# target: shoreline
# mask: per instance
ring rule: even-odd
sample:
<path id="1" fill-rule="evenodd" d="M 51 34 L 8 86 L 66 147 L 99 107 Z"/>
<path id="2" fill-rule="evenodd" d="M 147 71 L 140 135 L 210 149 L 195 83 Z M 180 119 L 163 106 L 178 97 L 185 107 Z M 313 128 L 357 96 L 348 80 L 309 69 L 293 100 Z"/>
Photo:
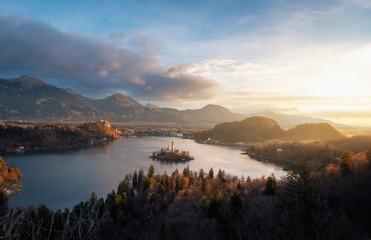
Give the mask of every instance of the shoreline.
<path id="1" fill-rule="evenodd" d="M 299 166 L 298 164 L 288 160 L 284 160 L 271 158 L 259 156 L 254 156 L 248 153 L 246 149 L 250 144 L 246 144 L 230 143 L 219 143 L 221 142 L 215 143 L 216 142 L 210 143 L 206 143 L 201 141 L 193 140 L 196 142 L 202 144 L 212 145 L 227 146 L 236 147 L 240 147 L 242 152 L 241 154 L 248 155 L 249 157 L 258 161 L 268 162 L 275 163 L 290 165 L 295 166 L 295 167 Z"/>
<path id="2" fill-rule="evenodd" d="M 297 167 L 300 166 L 296 163 L 292 162 L 288 160 L 284 160 L 271 158 L 259 156 L 254 156 L 250 154 L 245 151 L 245 152 L 241 154 L 247 155 L 251 158 L 256 159 L 258 161 L 270 162 L 275 163 L 280 163 L 293 165 L 293 166 Z"/>
<path id="3" fill-rule="evenodd" d="M 18 180 L 5 180 L 3 184 L 3 191 L 5 194 L 8 202 L 12 197 L 13 197 L 21 192 L 23 187 L 24 182 L 23 181 L 23 177 L 22 177 Z"/>
<path id="4" fill-rule="evenodd" d="M 22 150 L 14 148 L 9 151 L 9 150 L 0 153 L 1 156 L 10 155 L 22 154 L 43 153 L 54 152 L 70 150 L 74 150 L 81 149 L 98 146 L 104 145 L 114 141 L 115 139 L 111 140 L 109 140 L 96 142 L 92 144 L 91 143 L 74 146 L 58 147 L 48 148 L 44 148 L 26 149 Z"/>
<path id="5" fill-rule="evenodd" d="M 216 142 L 205 143 L 205 142 L 194 139 L 192 139 L 196 142 L 200 144 L 214 145 L 227 146 L 237 147 L 241 147 L 241 148 L 249 146 L 249 144 L 245 144 L 231 143 L 225 143 L 221 142 L 215 143 Z"/>

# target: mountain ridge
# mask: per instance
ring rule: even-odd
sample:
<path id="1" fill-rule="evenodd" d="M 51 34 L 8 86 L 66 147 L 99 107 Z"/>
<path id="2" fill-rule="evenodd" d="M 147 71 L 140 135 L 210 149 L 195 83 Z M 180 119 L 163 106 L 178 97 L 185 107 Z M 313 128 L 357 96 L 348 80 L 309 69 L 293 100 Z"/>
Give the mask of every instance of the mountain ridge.
<path id="1" fill-rule="evenodd" d="M 217 105 L 208 105 L 201 109 L 181 111 L 177 109 L 152 107 L 144 106 L 132 98 L 119 93 L 100 99 L 92 99 L 81 95 L 68 88 L 59 88 L 35 77 L 23 76 L 11 79 L 0 78 L 0 118 L 4 120 L 9 120 L 20 119 L 24 120 L 31 119 L 41 119 L 45 121 L 52 121 L 57 119 L 67 121 L 87 121 L 105 119 L 114 122 L 148 122 L 171 123 L 215 124 L 227 121 L 242 120 L 241 115 L 233 113 L 224 107 Z"/>
<path id="2" fill-rule="evenodd" d="M 350 126 L 343 124 L 334 122 L 329 120 L 311 117 L 299 115 L 292 115 L 280 113 L 277 113 L 267 109 L 266 110 L 259 112 L 248 114 L 248 117 L 256 116 L 260 116 L 270 118 L 278 122 L 280 126 L 285 127 L 293 127 L 300 124 L 311 123 L 328 123 L 334 127 L 337 128 L 349 128 Z"/>

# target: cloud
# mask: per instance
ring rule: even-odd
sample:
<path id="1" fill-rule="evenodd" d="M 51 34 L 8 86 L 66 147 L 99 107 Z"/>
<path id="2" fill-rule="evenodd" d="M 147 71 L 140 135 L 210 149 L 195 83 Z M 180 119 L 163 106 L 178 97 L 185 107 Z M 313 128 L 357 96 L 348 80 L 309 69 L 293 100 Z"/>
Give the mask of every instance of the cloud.
<path id="1" fill-rule="evenodd" d="M 154 51 L 151 51 L 152 45 L 152 38 L 147 36 L 136 40 L 138 52 L 124 47 L 112 39 L 125 38 L 124 34 L 115 33 L 108 39 L 104 39 L 59 31 L 51 26 L 43 23 L 31 21 L 20 17 L 0 17 L 0 74 L 5 75 L 18 75 L 29 74 L 44 78 L 57 79 L 62 85 L 72 86 L 80 92 L 92 96 L 101 93 L 124 92 L 134 97 L 145 99 L 163 99 L 176 101 L 187 100 L 192 100 L 212 98 L 218 87 L 217 83 L 209 79 L 193 74 L 186 73 L 183 68 L 177 68 L 177 75 L 170 74 L 173 68 L 166 67 L 156 56 Z"/>
<path id="2" fill-rule="evenodd" d="M 196 73 L 201 75 L 222 74 L 234 74 L 240 76 L 248 76 L 260 74 L 260 75 L 275 74 L 289 71 L 288 67 L 272 66 L 251 62 L 238 62 L 234 60 L 230 59 L 205 59 L 199 63 L 195 63 L 188 65 L 187 70 L 192 73 Z"/>

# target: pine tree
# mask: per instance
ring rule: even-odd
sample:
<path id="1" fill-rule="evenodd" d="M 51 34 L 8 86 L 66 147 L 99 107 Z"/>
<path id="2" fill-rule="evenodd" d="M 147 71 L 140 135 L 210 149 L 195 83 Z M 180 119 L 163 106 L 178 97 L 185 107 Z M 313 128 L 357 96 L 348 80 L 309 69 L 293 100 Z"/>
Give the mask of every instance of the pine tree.
<path id="1" fill-rule="evenodd" d="M 138 186 L 141 184 L 143 176 L 144 176 L 144 172 L 142 168 L 139 172 L 138 177 Z"/>
<path id="2" fill-rule="evenodd" d="M 209 177 L 211 179 L 215 178 L 214 177 L 214 172 L 212 167 L 209 172 L 208 178 Z"/>
<path id="3" fill-rule="evenodd" d="M 202 168 L 199 172 L 199 178 L 202 179 L 203 179 L 205 174 L 203 169 Z"/>
<path id="4" fill-rule="evenodd" d="M 152 164 L 151 164 L 148 171 L 148 178 L 152 177 L 154 174 L 154 168 Z"/>
<path id="5" fill-rule="evenodd" d="M 221 205 L 223 201 L 223 195 L 221 190 L 217 189 L 216 189 L 208 207 L 208 217 L 217 217 L 218 213 L 218 209 Z"/>
<path id="6" fill-rule="evenodd" d="M 166 228 L 166 223 L 164 222 L 161 223 L 160 236 L 159 235 L 160 239 L 161 240 L 165 240 L 167 239 Z"/>
<path id="7" fill-rule="evenodd" d="M 348 151 L 344 151 L 340 156 L 339 164 L 341 172 L 342 172 L 342 176 L 345 176 L 350 173 L 350 172 L 352 168 L 352 153 Z"/>
<path id="8" fill-rule="evenodd" d="M 233 210 L 234 211 L 238 211 L 242 206 L 242 201 L 240 195 L 241 194 L 237 191 L 235 192 L 231 195 L 230 201 L 231 205 L 231 206 Z"/>
<path id="9" fill-rule="evenodd" d="M 170 179 L 166 171 L 165 171 L 163 175 L 161 180 L 163 181 L 161 183 L 164 188 L 164 189 L 168 189 L 168 188 L 170 185 Z"/>
<path id="10" fill-rule="evenodd" d="M 136 188 L 137 188 L 138 184 L 138 174 L 136 170 L 135 171 L 133 175 L 133 181 L 132 179 L 133 187 Z"/>
<path id="11" fill-rule="evenodd" d="M 143 186 L 143 191 L 147 190 L 150 186 L 150 182 L 148 178 L 146 179 L 145 180 Z"/>
<path id="12" fill-rule="evenodd" d="M 246 179 L 246 182 L 251 183 L 251 181 L 252 181 L 250 176 L 249 175 Z"/>
<path id="13" fill-rule="evenodd" d="M 97 196 L 95 192 L 92 192 L 91 196 L 89 200 L 90 204 L 93 205 L 97 203 Z"/>
<path id="14" fill-rule="evenodd" d="M 314 179 L 312 178 L 308 169 L 305 165 L 300 165 L 297 172 L 289 171 L 286 177 L 286 184 L 284 193 L 283 198 L 283 204 L 284 208 L 290 212 L 295 218 L 299 218 L 303 217 L 307 221 L 311 219 L 311 214 L 319 207 L 316 201 L 318 198 L 318 192 L 315 183 Z"/>
<path id="15" fill-rule="evenodd" d="M 277 184 L 276 179 L 273 173 L 272 174 L 272 175 L 268 177 L 266 182 L 264 194 L 267 195 L 274 195 L 276 190 L 276 186 Z"/>
<path id="16" fill-rule="evenodd" d="M 118 194 L 128 193 L 130 192 L 129 188 L 129 184 L 127 180 L 125 180 L 121 182 L 120 181 L 117 191 Z"/>
<path id="17" fill-rule="evenodd" d="M 186 168 L 184 168 L 183 173 L 183 174 L 185 177 L 189 177 L 190 169 L 189 170 L 189 166 L 188 164 Z"/>
<path id="18" fill-rule="evenodd" d="M 156 197 L 155 193 L 152 193 L 150 199 L 149 198 L 149 203 L 155 203 L 156 201 Z"/>
<path id="19" fill-rule="evenodd" d="M 221 182 L 225 182 L 226 181 L 225 176 L 225 172 L 220 169 L 219 168 L 218 175 L 217 174 L 218 178 Z"/>

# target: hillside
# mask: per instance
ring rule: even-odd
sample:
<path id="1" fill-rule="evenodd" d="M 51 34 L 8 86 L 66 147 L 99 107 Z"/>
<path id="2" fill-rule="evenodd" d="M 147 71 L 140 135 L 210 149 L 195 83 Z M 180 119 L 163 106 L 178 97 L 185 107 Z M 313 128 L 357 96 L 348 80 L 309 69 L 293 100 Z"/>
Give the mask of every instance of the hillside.
<path id="1" fill-rule="evenodd" d="M 0 79 L 0 119 L 5 120 L 11 120 L 72 121 L 94 121 L 102 119 L 106 119 L 112 122 L 137 122 L 181 123 L 204 124 L 214 124 L 229 121 L 242 120 L 241 115 L 233 113 L 221 106 L 215 105 L 208 105 L 201 109 L 181 111 L 170 108 L 160 108 L 150 104 L 143 106 L 132 98 L 121 94 L 117 94 L 101 99 L 93 99 L 87 98 L 76 93 L 72 89 L 59 88 L 49 84 L 39 79 L 28 76 L 20 76 L 22 77 L 11 79 Z"/>
<path id="2" fill-rule="evenodd" d="M 202 132 L 196 135 L 196 140 L 200 141 L 204 141 L 210 138 L 217 141 L 227 143 L 246 142 L 246 143 L 263 141 L 273 139 L 277 139 L 281 138 L 285 136 L 285 132 L 277 123 L 277 122 L 271 119 L 262 117 L 252 117 L 238 122 L 234 122 L 224 123 L 216 125 L 213 129 Z"/>
<path id="3" fill-rule="evenodd" d="M 344 138 L 337 140 L 328 141 L 328 144 L 340 149 L 343 149 L 354 152 L 354 153 L 366 151 L 371 149 L 371 136 L 352 136 L 354 137 Z"/>
<path id="4" fill-rule="evenodd" d="M 257 117 L 251 117 L 239 122 L 229 122 L 216 125 L 213 129 L 202 132 L 196 135 L 196 140 L 199 141 L 231 143 L 243 142 L 248 143 L 277 139 L 283 140 L 315 141 L 326 141 L 330 140 L 341 139 L 346 137 L 327 123 L 302 124 L 286 131 L 282 129 L 276 121 L 268 118 L 255 116 Z"/>
<path id="5" fill-rule="evenodd" d="M 100 143 L 104 143 L 120 136 L 118 132 L 110 127 L 110 122 L 103 120 L 98 122 L 81 124 L 79 127 L 51 125 L 35 126 L 27 126 L 27 127 L 10 124 L 0 124 L 0 154 L 28 151 L 65 149 L 80 147 L 86 147 Z"/>
<path id="6" fill-rule="evenodd" d="M 47 118 L 83 119 L 92 118 L 98 114 L 97 110 L 83 97 L 75 93 L 69 89 L 63 89 L 50 85 L 39 79 L 25 76 L 13 79 L 0 79 L 0 118 L 4 119 Z"/>
<path id="7" fill-rule="evenodd" d="M 327 123 L 312 123 L 308 124 L 301 124 L 291 129 L 287 130 L 286 135 L 288 139 L 293 140 L 304 140 L 325 141 L 339 139 L 345 138 L 344 137 L 344 135 L 343 135 L 337 130 Z"/>

